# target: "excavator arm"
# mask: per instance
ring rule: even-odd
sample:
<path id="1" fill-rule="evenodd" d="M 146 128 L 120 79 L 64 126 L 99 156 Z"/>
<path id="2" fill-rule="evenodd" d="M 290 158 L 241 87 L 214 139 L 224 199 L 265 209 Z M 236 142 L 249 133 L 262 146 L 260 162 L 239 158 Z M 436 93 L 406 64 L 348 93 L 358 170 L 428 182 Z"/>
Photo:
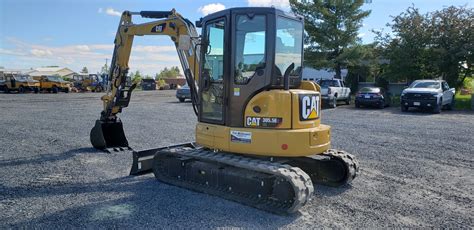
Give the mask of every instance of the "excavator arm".
<path id="1" fill-rule="evenodd" d="M 187 82 L 190 87 L 194 111 L 197 113 L 197 106 L 199 105 L 196 82 L 198 80 L 199 62 L 199 36 L 194 25 L 190 21 L 179 14 L 174 10 L 168 11 L 147 11 L 133 12 L 127 11 L 123 12 L 118 28 L 115 40 L 115 45 L 109 74 L 110 78 L 108 90 L 106 94 L 100 98 L 103 102 L 103 110 L 100 117 L 97 121 L 90 134 L 91 142 L 94 147 L 99 149 L 120 148 L 129 148 L 127 140 L 124 133 L 122 123 L 116 114 L 121 113 L 123 108 L 127 107 L 130 101 L 132 92 L 136 88 L 136 83 L 132 83 L 127 80 L 129 69 L 128 65 L 133 43 L 134 36 L 155 35 L 162 35 L 169 36 L 175 45 L 182 68 Z M 144 18 L 160 19 L 158 20 L 141 24 L 134 24 L 132 21 L 132 15 L 139 15 Z"/>

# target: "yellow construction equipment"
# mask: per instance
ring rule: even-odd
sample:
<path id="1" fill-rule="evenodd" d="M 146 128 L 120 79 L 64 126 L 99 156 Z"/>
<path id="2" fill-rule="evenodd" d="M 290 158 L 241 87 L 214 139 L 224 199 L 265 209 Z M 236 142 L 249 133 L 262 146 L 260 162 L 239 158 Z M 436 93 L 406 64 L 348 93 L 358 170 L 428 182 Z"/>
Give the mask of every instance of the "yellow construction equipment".
<path id="1" fill-rule="evenodd" d="M 33 77 L 33 79 L 38 80 L 40 83 L 40 90 L 42 91 L 46 91 L 52 93 L 56 93 L 61 92 L 70 93 L 71 83 L 62 79 L 61 77 L 52 75 L 54 76 L 45 76 Z"/>
<path id="2" fill-rule="evenodd" d="M 85 73 L 87 74 L 79 74 L 73 75 L 72 79 L 73 85 L 76 91 L 81 92 L 88 92 L 86 91 L 95 92 L 102 92 L 106 89 L 105 85 L 107 84 L 107 74 L 89 74 Z"/>
<path id="3" fill-rule="evenodd" d="M 125 136 L 122 124 L 117 114 L 128 105 L 135 85 L 126 80 L 129 69 L 128 64 L 134 36 L 153 35 L 167 35 L 174 42 L 191 94 L 192 104 L 198 120 L 195 130 L 196 142 L 179 144 L 141 151 L 133 151 L 132 176 L 152 172 L 157 179 L 166 183 L 201 192 L 218 196 L 264 210 L 280 214 L 293 213 L 308 202 L 314 191 L 314 184 L 338 186 L 351 182 L 358 172 L 358 164 L 354 156 L 344 151 L 330 149 L 330 126 L 321 124 L 321 100 L 320 87 L 312 82 L 302 80 L 304 18 L 272 8 L 232 8 L 209 15 L 195 23 L 202 28 L 202 35 L 198 35 L 195 25 L 175 11 L 149 11 L 133 12 L 125 11 L 122 15 L 115 40 L 115 47 L 110 70 L 110 90 L 102 98 L 104 108 L 90 135 L 92 145 L 96 148 L 108 151 L 132 150 Z M 132 22 L 132 15 L 159 20 L 137 25 Z"/>
<path id="4" fill-rule="evenodd" d="M 24 93 L 28 91 L 36 93 L 38 93 L 40 88 L 40 84 L 39 81 L 34 80 L 28 75 L 24 75 L 19 72 L 13 71 L 14 72 L 10 72 L 4 73 L 3 71 L 0 75 L 0 90 L 2 90 L 6 93 L 13 92 L 11 91 L 16 91 L 19 93 Z"/>

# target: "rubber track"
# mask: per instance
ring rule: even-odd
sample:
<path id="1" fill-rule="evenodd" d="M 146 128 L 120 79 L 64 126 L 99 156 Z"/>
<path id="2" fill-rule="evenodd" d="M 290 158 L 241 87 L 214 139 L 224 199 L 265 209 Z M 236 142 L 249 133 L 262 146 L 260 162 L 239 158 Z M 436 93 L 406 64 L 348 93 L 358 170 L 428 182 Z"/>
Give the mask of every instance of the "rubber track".
<path id="1" fill-rule="evenodd" d="M 359 171 L 359 163 L 355 157 L 355 156 L 345 151 L 341 150 L 334 149 L 330 149 L 321 154 L 323 156 L 327 156 L 332 158 L 336 158 L 344 162 L 345 165 L 348 170 L 347 169 L 346 179 L 344 180 L 344 184 L 349 183 L 358 175 Z"/>
<path id="2" fill-rule="evenodd" d="M 293 186 L 295 197 L 291 203 L 282 203 L 269 199 L 257 198 L 248 194 L 237 194 L 225 189 L 215 189 L 196 183 L 192 183 L 162 175 L 158 175 L 158 167 L 154 167 L 155 177 L 163 182 L 193 190 L 209 194 L 218 196 L 260 209 L 271 212 L 284 215 L 293 213 L 297 211 L 309 201 L 314 191 L 313 183 L 308 175 L 304 171 L 299 168 L 284 164 L 256 159 L 228 153 L 213 152 L 205 149 L 191 149 L 183 151 L 182 150 L 173 154 L 190 157 L 201 160 L 220 163 L 248 170 L 269 174 L 287 181 Z"/>

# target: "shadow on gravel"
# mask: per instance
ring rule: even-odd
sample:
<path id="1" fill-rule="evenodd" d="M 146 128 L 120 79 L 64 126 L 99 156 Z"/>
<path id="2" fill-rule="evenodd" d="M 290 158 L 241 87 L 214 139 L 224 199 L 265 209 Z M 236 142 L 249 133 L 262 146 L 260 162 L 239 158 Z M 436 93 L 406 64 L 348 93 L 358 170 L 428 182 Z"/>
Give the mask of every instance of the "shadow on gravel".
<path id="1" fill-rule="evenodd" d="M 138 180 L 131 176 L 93 183 L 81 183 L 57 186 L 9 188 L 0 185 L 0 192 L 6 194 L 6 198 L 22 198 L 32 196 L 66 196 L 78 200 L 84 200 L 87 205 L 73 207 L 57 212 L 14 224 L 10 224 L 9 227 L 27 227 L 39 228 L 48 226 L 73 227 L 106 227 L 121 228 L 125 227 L 140 228 L 212 228 L 234 226 L 239 226 L 243 228 L 273 228 L 284 227 L 302 216 L 298 213 L 290 216 L 278 216 L 215 197 L 182 189 L 160 183 L 153 179 Z M 268 226 L 269 221 L 272 225 Z"/>
<path id="2" fill-rule="evenodd" d="M 330 106 L 326 105 L 323 104 L 321 107 L 322 110 L 334 110 L 339 108 L 343 108 L 345 109 L 350 108 L 354 108 L 354 106 L 352 105 L 338 104 L 336 108 L 331 108 Z"/>
<path id="3" fill-rule="evenodd" d="M 332 187 L 320 185 L 316 184 L 315 189 L 315 194 L 316 196 L 329 197 L 338 196 L 341 194 L 346 192 L 347 191 L 352 189 L 352 185 L 351 184 L 347 184 L 343 186 L 339 187 Z"/>
<path id="4" fill-rule="evenodd" d="M 473 115 L 474 113 L 474 112 L 461 110 L 442 110 L 440 114 L 436 114 L 432 113 L 432 111 L 428 109 L 415 108 L 411 108 L 406 112 L 402 112 L 399 107 L 392 107 L 389 111 L 394 114 L 404 115 L 423 116 L 442 115 L 456 114 L 460 114 Z"/>
<path id="5" fill-rule="evenodd" d="M 69 158 L 73 157 L 78 154 L 87 153 L 95 154 L 102 151 L 100 151 L 94 148 L 90 147 L 83 147 L 85 148 L 80 148 L 67 151 L 62 153 L 52 154 L 43 154 L 30 158 L 25 158 L 5 160 L 0 160 L 0 167 L 7 166 L 15 166 L 33 164 L 41 164 L 45 162 L 45 161 L 50 162 L 65 160 Z"/>

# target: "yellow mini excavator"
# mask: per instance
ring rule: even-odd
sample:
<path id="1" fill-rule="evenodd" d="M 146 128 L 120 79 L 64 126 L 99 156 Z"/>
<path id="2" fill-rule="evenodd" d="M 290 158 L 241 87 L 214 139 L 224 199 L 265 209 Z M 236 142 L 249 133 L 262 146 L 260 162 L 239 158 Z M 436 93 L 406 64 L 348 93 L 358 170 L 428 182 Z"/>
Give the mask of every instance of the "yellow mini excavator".
<path id="1" fill-rule="evenodd" d="M 134 36 L 153 35 L 167 35 L 174 42 L 191 94 L 193 108 L 198 120 L 195 130 L 196 141 L 192 143 L 180 144 L 141 151 L 133 151 L 133 163 L 130 175 L 137 175 L 153 172 L 156 178 L 165 183 L 221 197 L 274 213 L 285 214 L 293 213 L 308 202 L 314 191 L 313 184 L 339 186 L 351 182 L 358 172 L 358 164 L 354 156 L 343 151 L 330 149 L 330 126 L 321 124 L 321 102 L 320 87 L 316 84 L 302 79 L 304 21 L 302 17 L 271 8 L 232 8 L 208 15 L 195 23 L 203 30 L 199 36 L 193 23 L 173 10 L 169 11 L 149 11 L 133 12 L 125 11 L 122 15 L 115 40 L 115 46 L 109 75 L 111 80 L 108 92 L 102 98 L 104 108 L 90 135 L 92 145 L 98 149 L 109 151 L 133 150 L 129 145 L 124 133 L 122 123 L 117 115 L 128 105 L 135 85 L 126 80 L 129 68 L 128 64 Z M 141 24 L 133 24 L 132 15 L 159 20 Z"/>

